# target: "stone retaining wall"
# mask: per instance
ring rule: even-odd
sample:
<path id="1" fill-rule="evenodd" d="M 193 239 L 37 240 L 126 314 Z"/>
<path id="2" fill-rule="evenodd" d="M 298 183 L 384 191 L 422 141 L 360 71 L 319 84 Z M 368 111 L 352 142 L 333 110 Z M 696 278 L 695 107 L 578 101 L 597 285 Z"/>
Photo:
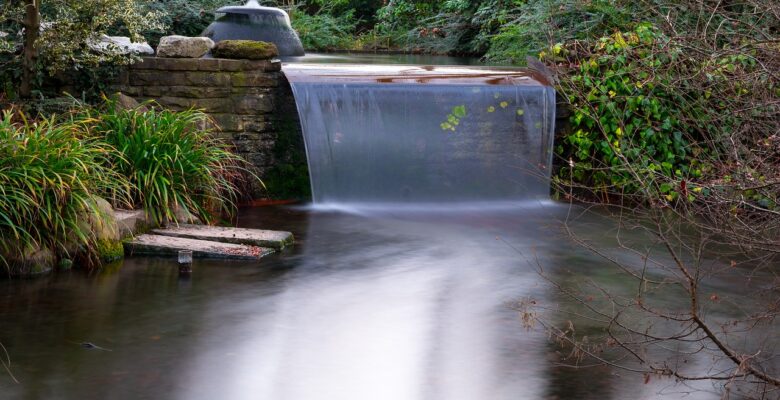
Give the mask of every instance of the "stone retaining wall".
<path id="1" fill-rule="evenodd" d="M 274 60 L 257 61 L 220 59 L 144 58 L 142 62 L 136 63 L 122 73 L 114 89 L 139 101 L 154 100 L 162 106 L 175 110 L 194 108 L 202 109 L 214 119 L 221 130 L 221 136 L 233 143 L 237 152 L 257 168 L 260 176 L 264 177 L 285 155 L 280 153 L 275 145 L 280 134 L 288 134 L 284 130 L 297 125 L 297 115 L 289 86 L 281 70 L 281 62 Z M 264 197 L 267 193 L 255 184 L 246 194 L 255 198 Z"/>

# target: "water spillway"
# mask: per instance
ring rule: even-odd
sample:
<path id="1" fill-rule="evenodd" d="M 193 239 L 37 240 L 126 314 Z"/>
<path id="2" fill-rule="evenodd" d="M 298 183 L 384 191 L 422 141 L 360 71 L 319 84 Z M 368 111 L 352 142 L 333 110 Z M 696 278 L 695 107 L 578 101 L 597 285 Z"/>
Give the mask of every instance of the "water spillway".
<path id="1" fill-rule="evenodd" d="M 502 70 L 465 67 L 440 67 L 288 64 L 283 69 L 291 84 L 300 116 L 306 147 L 311 178 L 313 201 L 318 204 L 447 203 L 510 202 L 548 197 L 555 107 L 555 92 L 541 77 L 522 70 Z"/>

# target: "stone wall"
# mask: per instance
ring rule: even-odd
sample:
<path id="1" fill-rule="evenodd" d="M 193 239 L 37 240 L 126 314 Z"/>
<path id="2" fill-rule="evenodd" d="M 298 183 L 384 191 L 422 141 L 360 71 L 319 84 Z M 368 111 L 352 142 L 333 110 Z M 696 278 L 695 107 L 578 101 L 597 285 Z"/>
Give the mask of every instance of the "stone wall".
<path id="1" fill-rule="evenodd" d="M 137 63 L 121 74 L 115 89 L 139 101 L 154 100 L 162 106 L 175 110 L 193 108 L 202 109 L 212 117 L 220 128 L 220 135 L 234 144 L 237 152 L 256 167 L 259 175 L 264 177 L 287 158 L 297 158 L 300 154 L 290 155 L 284 152 L 303 152 L 302 145 L 294 148 L 280 150 L 276 143 L 281 135 L 300 135 L 294 103 L 289 85 L 281 71 L 281 62 L 274 60 L 257 61 L 220 59 L 144 58 L 142 62 Z M 265 197 L 269 194 L 257 184 L 247 190 L 248 196 L 256 198 Z"/>

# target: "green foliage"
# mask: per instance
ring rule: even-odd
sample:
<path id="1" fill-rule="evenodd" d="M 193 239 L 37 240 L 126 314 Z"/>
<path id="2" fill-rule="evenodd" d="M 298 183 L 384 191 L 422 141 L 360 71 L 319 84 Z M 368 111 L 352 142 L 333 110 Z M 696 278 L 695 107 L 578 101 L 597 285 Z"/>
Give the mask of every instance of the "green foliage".
<path id="1" fill-rule="evenodd" d="M 676 77 L 657 72 L 660 66 L 676 62 L 682 54 L 682 49 L 671 44 L 662 33 L 649 25 L 640 25 L 636 30 L 604 37 L 594 43 L 587 57 L 578 58 L 579 67 L 562 78 L 562 90 L 572 107 L 571 132 L 558 147 L 558 153 L 572 162 L 561 174 L 594 187 L 613 187 L 631 192 L 638 190 L 640 182 L 652 182 L 659 176 L 685 178 L 700 175 L 688 156 L 692 153 L 690 132 L 682 122 L 684 114 L 695 113 L 695 109 L 682 108 L 684 101 L 682 94 L 667 89 Z M 551 52 L 562 54 L 576 49 L 555 46 Z M 668 187 L 660 186 L 661 193 L 671 192 Z"/>
<path id="2" fill-rule="evenodd" d="M 466 105 L 460 105 L 453 107 L 452 112 L 448 115 L 446 120 L 440 124 L 441 130 L 449 130 L 455 132 L 460 123 L 461 119 L 466 117 L 467 113 Z"/>
<path id="3" fill-rule="evenodd" d="M 158 45 L 160 37 L 170 35 L 199 36 L 213 21 L 215 16 L 214 11 L 223 6 L 237 3 L 236 1 L 226 0 L 140 0 L 145 10 L 150 11 L 160 16 L 161 25 L 144 30 L 143 35 L 153 46 Z M 116 33 L 124 33 L 120 31 Z"/>
<path id="4" fill-rule="evenodd" d="M 212 221 L 214 212 L 234 213 L 238 189 L 235 182 L 248 172 L 246 161 L 231 152 L 227 144 L 216 137 L 208 127 L 213 124 L 203 112 L 193 110 L 177 112 L 152 108 L 124 110 L 109 103 L 106 109 L 97 114 L 93 111 L 88 112 L 82 117 L 87 118 L 93 113 L 95 121 L 92 130 L 99 135 L 104 135 L 104 140 L 118 150 L 109 161 L 115 170 L 129 179 L 132 188 L 131 195 L 134 204 L 142 206 L 155 223 L 162 223 L 169 220 L 176 221 L 175 210 L 180 209 L 195 215 L 205 222 Z"/>
<path id="5" fill-rule="evenodd" d="M 95 200 L 96 196 L 108 196 L 121 203 L 127 187 L 127 181 L 108 167 L 108 160 L 113 157 L 114 149 L 105 143 L 95 139 L 89 134 L 88 125 L 82 122 L 57 123 L 51 118 L 32 123 L 24 119 L 15 123 L 11 112 L 6 112 L 0 122 L 0 262 L 9 261 L 5 258 L 19 259 L 33 249 L 49 249 L 61 254 L 66 253 L 71 245 L 89 249 L 95 249 L 95 237 L 81 221 L 88 213 L 99 215 L 100 210 Z"/>
<path id="6" fill-rule="evenodd" d="M 624 30 L 631 27 L 632 11 L 631 6 L 611 0 L 596 0 L 587 2 L 576 0 L 531 0 L 522 3 L 516 8 L 506 12 L 501 18 L 501 29 L 489 38 L 490 44 L 486 56 L 489 60 L 517 63 L 524 63 L 527 56 L 535 56 L 555 43 L 566 42 L 577 39 L 597 38 L 616 30 Z"/>
<path id="7" fill-rule="evenodd" d="M 104 63 L 128 63 L 130 58 L 111 51 L 98 52 L 91 49 L 90 43 L 98 42 L 103 35 L 120 28 L 126 32 L 133 40 L 139 41 L 143 40 L 142 32 L 149 29 L 162 29 L 162 13 L 145 10 L 139 2 L 132 0 L 62 0 L 55 2 L 42 2 L 41 9 L 42 27 L 39 39 L 36 43 L 42 61 L 41 66 L 51 73 L 88 66 L 94 66 Z M 19 32 L 24 17 L 23 8 L 13 6 L 18 2 L 14 2 L 3 5 L 5 21 L 0 27 L 7 32 Z M 9 34 L 4 42 L 21 46 L 21 38 L 16 34 Z"/>
<path id="8" fill-rule="evenodd" d="M 44 77 L 67 71 L 72 74 L 79 75 L 79 71 L 94 70 L 107 65 L 125 65 L 136 61 L 136 56 L 125 54 L 114 46 L 100 48 L 96 46 L 105 34 L 122 32 L 136 41 L 143 41 L 142 31 L 163 30 L 162 13 L 154 11 L 145 10 L 141 3 L 135 0 L 62 0 L 58 1 L 41 1 L 39 11 L 41 20 L 39 37 L 31 49 L 25 49 L 25 36 L 30 30 L 23 27 L 31 22 L 26 20 L 24 1 L 0 2 L 0 64 L 3 68 L 0 72 L 1 88 L 8 97 L 17 95 L 17 85 L 22 81 L 22 86 L 41 88 Z M 30 69 L 23 69 L 23 59 L 25 55 Z M 22 71 L 32 71 L 32 76 L 23 74 Z"/>
<path id="9" fill-rule="evenodd" d="M 293 27 L 298 33 L 305 49 L 312 51 L 316 51 L 351 48 L 355 40 L 355 31 L 357 23 L 351 11 L 343 13 L 339 15 L 332 15 L 326 12 L 319 12 L 313 15 L 308 14 L 298 9 L 294 9 L 291 14 L 291 19 Z"/>
<path id="10" fill-rule="evenodd" d="M 384 7 L 377 11 L 377 24 L 371 34 L 374 43 L 368 42 L 368 46 L 379 47 L 396 48 L 440 54 L 448 53 L 453 54 L 474 54 L 476 46 L 471 43 L 481 28 L 474 20 L 476 13 L 482 9 L 481 2 L 468 0 L 452 1 L 437 1 L 415 2 L 402 0 L 390 2 Z M 492 0 L 486 3 L 491 3 L 502 2 L 502 0 Z"/>

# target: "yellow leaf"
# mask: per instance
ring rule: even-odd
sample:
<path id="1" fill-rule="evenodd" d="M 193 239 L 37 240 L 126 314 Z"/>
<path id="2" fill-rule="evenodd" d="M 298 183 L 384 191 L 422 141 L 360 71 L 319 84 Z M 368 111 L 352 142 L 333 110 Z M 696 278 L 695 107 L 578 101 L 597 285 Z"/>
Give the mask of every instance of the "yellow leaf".
<path id="1" fill-rule="evenodd" d="M 628 46 L 628 45 L 623 36 L 622 33 L 619 32 L 615 34 L 615 39 L 616 45 L 620 48 L 624 48 Z"/>

